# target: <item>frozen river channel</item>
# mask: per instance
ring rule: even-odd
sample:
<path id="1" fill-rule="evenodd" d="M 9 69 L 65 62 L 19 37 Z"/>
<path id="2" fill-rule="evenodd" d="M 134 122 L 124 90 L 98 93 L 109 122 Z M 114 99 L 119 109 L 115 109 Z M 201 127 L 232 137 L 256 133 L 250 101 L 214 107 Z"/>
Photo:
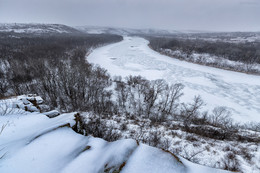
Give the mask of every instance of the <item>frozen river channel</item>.
<path id="1" fill-rule="evenodd" d="M 236 120 L 241 122 L 254 121 L 260 122 L 260 76 L 250 75 L 242 73 L 224 70 L 216 68 L 199 65 L 179 60 L 159 54 L 148 47 L 148 41 L 139 37 L 124 37 L 124 40 L 120 42 L 95 49 L 86 59 L 91 63 L 98 64 L 102 67 L 108 70 L 111 75 L 120 75 L 124 77 L 130 75 L 140 75 L 150 80 L 159 79 L 164 79 L 170 83 L 181 83 L 185 85 L 184 94 L 181 101 L 190 103 L 195 95 L 200 95 L 206 104 L 205 109 L 210 110 L 217 106 L 226 106 L 232 113 L 232 117 Z"/>

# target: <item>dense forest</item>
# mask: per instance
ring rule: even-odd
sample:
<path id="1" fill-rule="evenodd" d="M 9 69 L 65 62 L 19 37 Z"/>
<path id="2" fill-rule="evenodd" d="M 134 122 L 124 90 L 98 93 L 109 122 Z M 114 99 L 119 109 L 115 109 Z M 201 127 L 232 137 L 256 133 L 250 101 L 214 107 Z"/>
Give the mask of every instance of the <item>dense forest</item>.
<path id="1" fill-rule="evenodd" d="M 56 87 L 55 84 L 59 81 L 66 80 L 61 77 L 67 73 L 71 75 L 86 75 L 82 80 L 91 75 L 89 71 L 90 69 L 101 75 L 105 71 L 97 67 L 93 67 L 89 64 L 85 63 L 85 54 L 95 47 L 113 42 L 120 41 L 123 37 L 112 35 L 97 35 L 75 34 L 61 34 L 49 35 L 47 34 L 41 35 L 5 33 L 1 33 L 0 38 L 0 62 L 1 66 L 0 71 L 0 97 L 30 93 L 37 93 L 44 96 L 47 101 L 51 101 L 56 108 L 58 101 L 65 109 L 64 101 L 59 96 L 66 94 L 72 98 L 70 91 L 59 90 L 57 87 L 66 87 L 61 85 L 61 81 Z M 81 81 L 77 81 L 76 84 L 80 82 Z"/>

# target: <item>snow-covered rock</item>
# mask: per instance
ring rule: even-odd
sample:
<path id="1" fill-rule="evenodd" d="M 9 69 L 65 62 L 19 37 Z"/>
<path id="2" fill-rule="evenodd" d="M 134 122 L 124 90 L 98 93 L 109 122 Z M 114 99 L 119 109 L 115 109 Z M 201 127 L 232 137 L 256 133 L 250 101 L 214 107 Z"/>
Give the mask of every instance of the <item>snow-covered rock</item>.
<path id="1" fill-rule="evenodd" d="M 60 112 L 56 110 L 52 110 L 52 111 L 42 113 L 45 115 L 49 117 L 49 118 L 53 118 L 58 116 L 59 114 L 60 116 Z"/>
<path id="2" fill-rule="evenodd" d="M 23 114 L 27 112 L 41 112 L 42 107 L 46 107 L 46 105 L 43 105 L 43 99 L 40 97 L 35 95 L 29 94 L 31 95 L 23 95 L 16 97 L 11 98 L 4 100 L 0 100 L 0 117 L 1 115 L 3 116 L 11 114 L 15 114 L 15 113 L 19 114 Z"/>
<path id="3" fill-rule="evenodd" d="M 36 112 L 26 112 L 25 114 L 11 113 L 5 116 L 0 116 L 0 127 L 4 127 L 0 136 L 0 172 L 3 173 L 47 173 L 86 172 L 90 173 L 105 172 L 144 172 L 155 173 L 163 172 L 190 173 L 227 172 L 225 171 L 206 167 L 194 164 L 188 161 L 163 150 L 147 146 L 131 139 L 121 140 L 113 142 L 107 142 L 99 138 L 95 138 L 90 136 L 84 136 L 77 133 L 72 130 L 75 125 L 75 113 L 64 114 L 50 119 L 43 114 Z M 19 99 L 12 98 L 9 103 L 19 100 Z"/>

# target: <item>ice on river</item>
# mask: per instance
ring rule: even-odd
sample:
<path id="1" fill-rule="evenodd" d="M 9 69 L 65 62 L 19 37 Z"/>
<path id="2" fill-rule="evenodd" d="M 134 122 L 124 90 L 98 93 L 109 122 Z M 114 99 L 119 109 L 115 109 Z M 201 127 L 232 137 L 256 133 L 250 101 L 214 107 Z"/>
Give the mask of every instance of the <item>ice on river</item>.
<path id="1" fill-rule="evenodd" d="M 182 101 L 185 102 L 190 102 L 195 95 L 201 95 L 206 104 L 207 104 L 205 108 L 211 110 L 217 106 L 225 106 L 231 111 L 234 119 L 241 122 L 254 121 L 260 122 L 260 76 L 250 75 L 242 73 L 224 70 L 216 68 L 199 65 L 183 61 L 165 56 L 158 53 L 149 48 L 147 40 L 137 37 L 124 37 L 124 40 L 120 42 L 95 49 L 86 59 L 91 63 L 98 64 L 102 67 L 108 70 L 111 75 L 120 75 L 124 77 L 130 75 L 140 75 L 150 80 L 159 79 L 164 79 L 170 83 L 181 83 L 185 85 L 184 94 Z"/>

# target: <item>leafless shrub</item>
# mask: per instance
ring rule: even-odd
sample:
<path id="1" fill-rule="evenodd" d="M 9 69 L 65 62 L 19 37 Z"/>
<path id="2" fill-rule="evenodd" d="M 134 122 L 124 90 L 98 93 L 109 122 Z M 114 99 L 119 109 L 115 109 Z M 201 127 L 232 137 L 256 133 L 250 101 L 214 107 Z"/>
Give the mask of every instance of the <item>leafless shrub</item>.
<path id="1" fill-rule="evenodd" d="M 200 154 L 206 150 L 207 149 L 202 149 L 198 151 L 191 151 L 193 152 L 188 154 L 186 151 L 187 150 L 184 150 L 186 154 L 186 158 L 191 161 L 194 162 L 196 160 L 196 156 Z"/>
<path id="2" fill-rule="evenodd" d="M 120 125 L 120 130 L 124 131 L 127 130 L 127 124 L 123 123 Z"/>
<path id="3" fill-rule="evenodd" d="M 251 154 L 249 149 L 245 147 L 240 146 L 238 147 L 239 149 L 237 154 L 240 155 L 248 161 L 251 161 L 253 157 L 253 154 Z"/>
<path id="4" fill-rule="evenodd" d="M 260 132 L 260 123 L 254 122 L 251 122 L 247 123 L 241 126 L 241 128 L 246 129 L 248 129 L 256 132 Z"/>
<path id="5" fill-rule="evenodd" d="M 115 128 L 112 126 L 106 124 L 106 122 L 102 121 L 99 117 L 94 115 L 87 121 L 82 116 L 78 115 L 76 117 L 76 127 L 74 127 L 74 130 L 82 134 L 87 135 L 92 135 L 92 136 L 101 138 L 108 141 L 114 141 L 118 140 L 121 136 L 121 133 L 117 132 Z"/>
<path id="6" fill-rule="evenodd" d="M 235 154 L 231 152 L 228 152 L 224 157 L 222 160 L 222 161 L 221 165 L 223 169 L 231 171 L 240 171 L 240 163 Z"/>
<path id="7" fill-rule="evenodd" d="M 170 148 L 171 144 L 171 140 L 168 138 L 164 138 L 163 140 L 162 147 L 163 149 L 168 150 Z"/>
<path id="8" fill-rule="evenodd" d="M 193 100 L 193 103 L 187 104 L 183 104 L 181 115 L 184 116 L 185 119 L 184 122 L 192 122 L 193 119 L 196 119 L 199 115 L 200 114 L 199 110 L 201 109 L 204 104 L 204 102 L 202 100 L 200 96 L 195 96 Z"/>
<path id="9" fill-rule="evenodd" d="M 149 140 L 148 138 L 149 142 L 148 144 L 155 147 L 159 147 L 160 143 L 161 145 L 161 140 L 160 133 L 156 131 L 155 132 L 151 132 L 149 135 Z"/>
<path id="10" fill-rule="evenodd" d="M 5 116 L 13 114 L 22 114 L 24 113 L 23 110 L 15 108 L 13 104 L 8 102 L 9 101 L 3 100 L 1 101 L 0 102 L 0 116 Z"/>
<path id="11" fill-rule="evenodd" d="M 217 107 L 215 108 L 214 108 L 211 115 L 210 116 L 210 122 L 213 126 L 220 127 L 228 128 L 228 127 L 232 126 L 231 122 L 232 122 L 231 118 L 231 114 L 230 111 L 229 111 L 224 107 Z"/>
<path id="12" fill-rule="evenodd" d="M 191 142 L 194 142 L 199 140 L 195 137 L 193 136 L 195 135 L 188 135 L 184 138 L 187 140 Z"/>

